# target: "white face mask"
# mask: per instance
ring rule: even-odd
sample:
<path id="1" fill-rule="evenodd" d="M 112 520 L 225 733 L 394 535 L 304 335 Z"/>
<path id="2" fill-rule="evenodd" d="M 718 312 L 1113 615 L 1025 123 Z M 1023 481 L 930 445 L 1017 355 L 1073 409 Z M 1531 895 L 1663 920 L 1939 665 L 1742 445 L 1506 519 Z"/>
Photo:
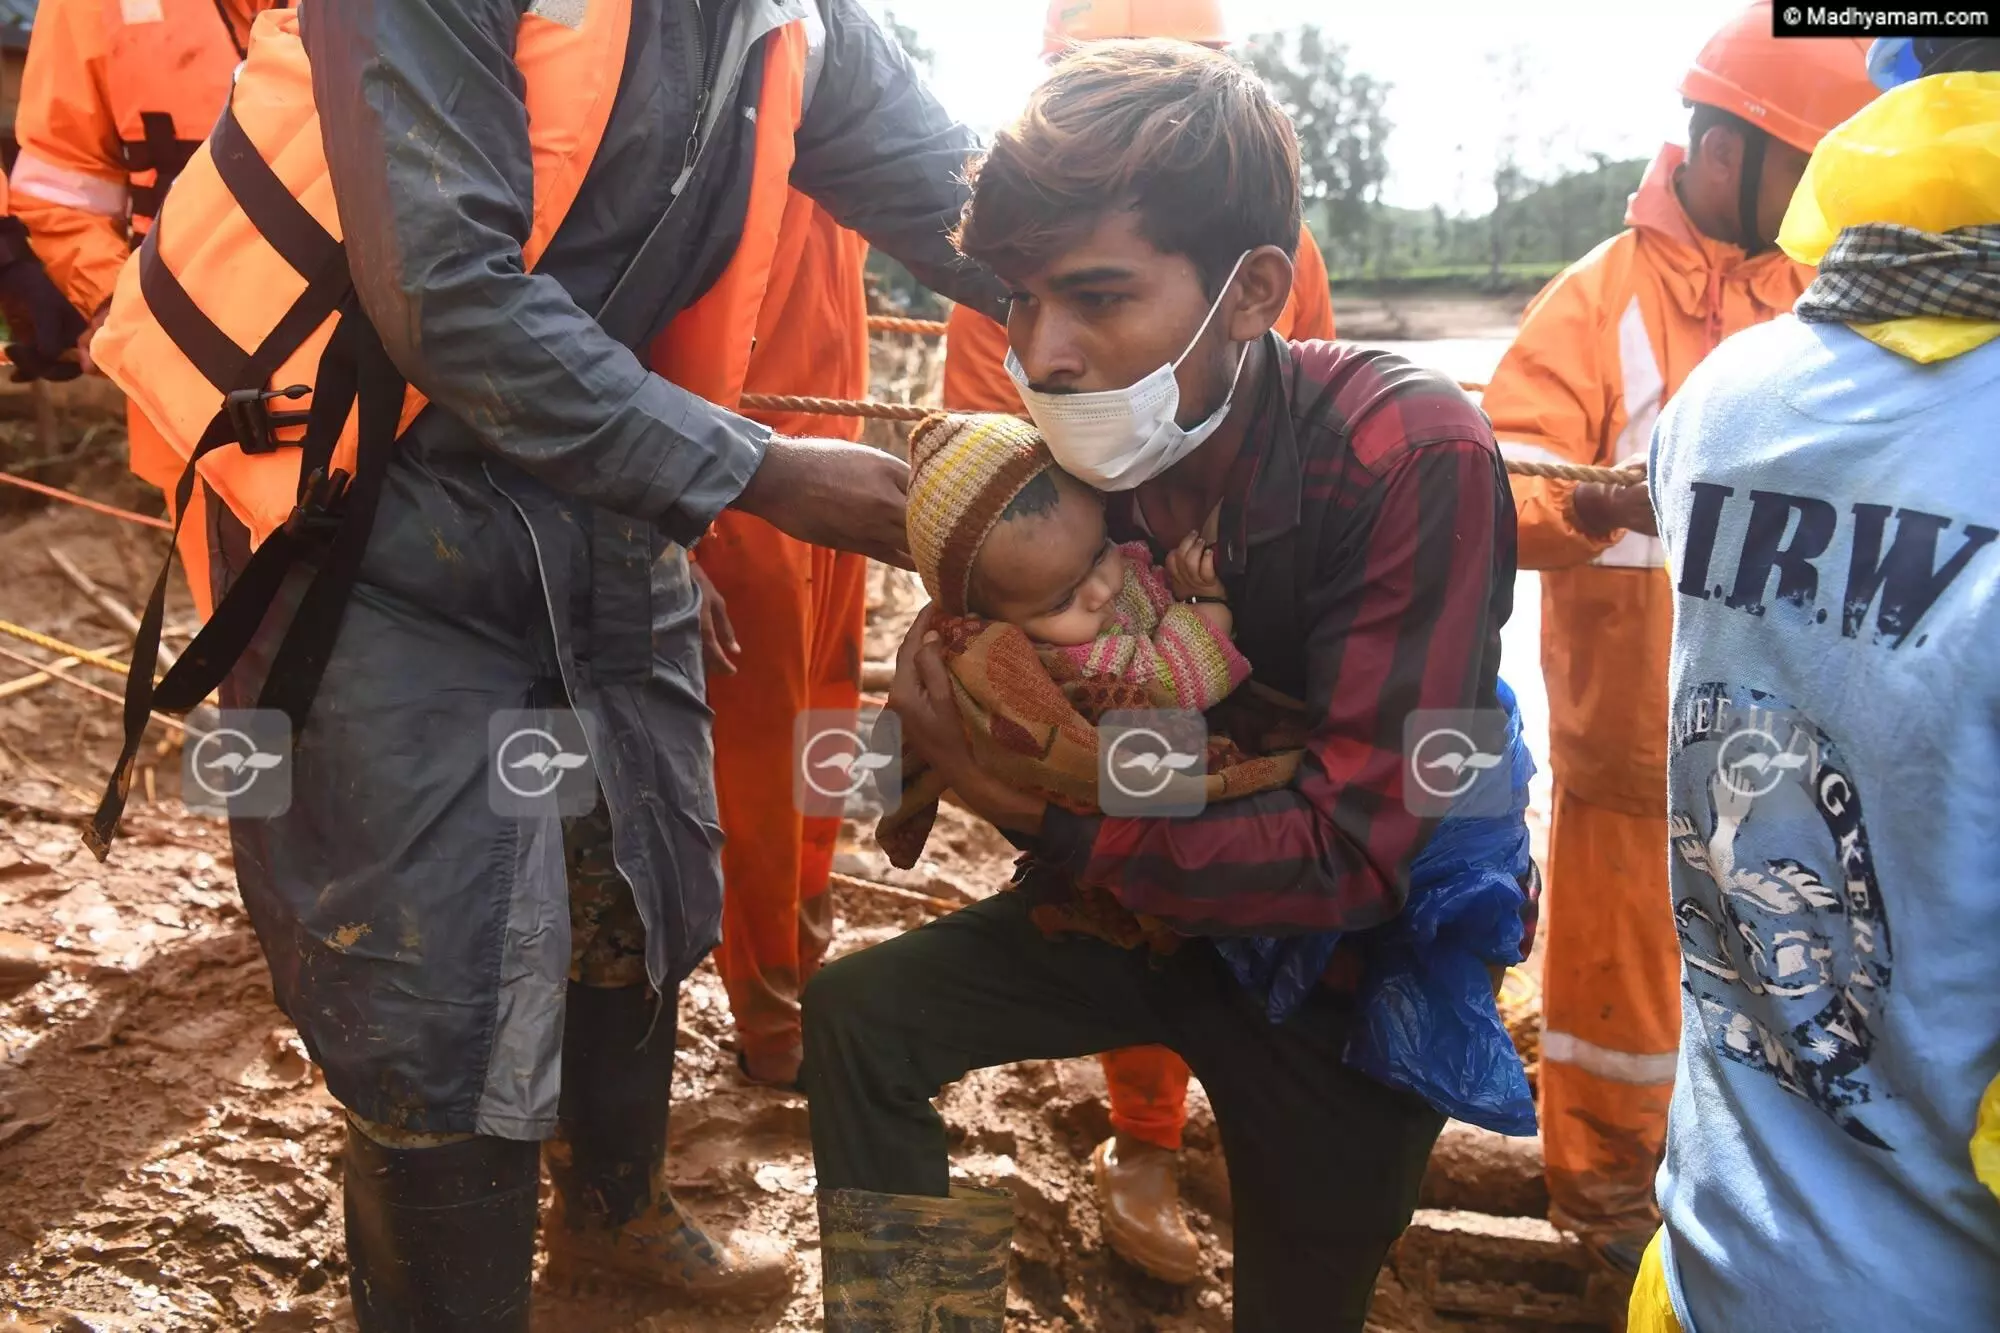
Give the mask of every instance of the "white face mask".
<path id="1" fill-rule="evenodd" d="M 1206 420 L 1184 429 L 1176 421 L 1181 398 L 1175 371 L 1201 339 L 1248 252 L 1240 256 L 1187 348 L 1179 357 L 1124 389 L 1054 394 L 1033 389 L 1011 348 L 1004 365 L 1057 463 L 1068 473 L 1102 491 L 1130 490 L 1160 475 L 1208 439 L 1226 420 L 1249 348 L 1245 343 L 1224 400 Z"/>

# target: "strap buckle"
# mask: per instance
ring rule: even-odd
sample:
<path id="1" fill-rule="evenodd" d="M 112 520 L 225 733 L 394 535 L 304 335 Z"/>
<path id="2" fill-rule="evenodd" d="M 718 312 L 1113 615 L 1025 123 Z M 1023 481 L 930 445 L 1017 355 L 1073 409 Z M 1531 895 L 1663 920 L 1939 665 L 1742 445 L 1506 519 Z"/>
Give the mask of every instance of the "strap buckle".
<path id="1" fill-rule="evenodd" d="M 272 412 L 268 406 L 270 400 L 280 398 L 295 400 L 305 396 L 311 391 L 308 385 L 294 385 L 274 390 L 245 389 L 233 391 L 226 395 L 225 412 L 236 434 L 236 438 L 244 454 L 259 455 L 273 452 L 283 443 L 275 439 L 273 431 L 281 428 L 304 425 L 311 415 L 306 412 Z"/>

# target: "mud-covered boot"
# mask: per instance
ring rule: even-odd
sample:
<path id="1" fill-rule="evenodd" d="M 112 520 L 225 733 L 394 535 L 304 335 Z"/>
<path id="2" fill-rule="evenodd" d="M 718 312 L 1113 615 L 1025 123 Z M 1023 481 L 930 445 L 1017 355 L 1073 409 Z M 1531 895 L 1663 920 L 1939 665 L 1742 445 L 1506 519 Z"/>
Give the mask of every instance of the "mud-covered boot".
<path id="1" fill-rule="evenodd" d="M 787 1247 L 767 1238 L 738 1237 L 726 1244 L 712 1238 L 677 1206 L 663 1182 L 668 1114 L 677 1025 L 671 999 L 658 1002 L 648 987 L 594 988 L 572 983 L 567 994 L 558 1135 L 543 1147 L 556 1195 L 544 1228 L 548 1280 L 561 1286 L 603 1280 L 650 1289 L 707 1305 L 754 1309 L 791 1292 L 795 1273 Z"/>
<path id="2" fill-rule="evenodd" d="M 349 1123 L 343 1173 L 345 1229 L 354 1317 L 360 1333 L 527 1333 L 539 1178 L 536 1144 L 480 1136 L 432 1147 L 391 1149 Z"/>
<path id="3" fill-rule="evenodd" d="M 1003 1333 L 1009 1256 L 1013 1229 L 1013 1198 L 1006 1192 L 954 1187 L 950 1198 L 884 1194 L 858 1190 L 823 1190 L 818 1194 L 826 1333 Z"/>
<path id="4" fill-rule="evenodd" d="M 1191 1284 L 1201 1275 L 1199 1243 L 1184 1214 L 1180 1194 L 1177 1152 L 1120 1134 L 1099 1144 L 1093 1155 L 1093 1174 L 1102 1230 L 1113 1251 L 1155 1279 L 1179 1285 Z"/>

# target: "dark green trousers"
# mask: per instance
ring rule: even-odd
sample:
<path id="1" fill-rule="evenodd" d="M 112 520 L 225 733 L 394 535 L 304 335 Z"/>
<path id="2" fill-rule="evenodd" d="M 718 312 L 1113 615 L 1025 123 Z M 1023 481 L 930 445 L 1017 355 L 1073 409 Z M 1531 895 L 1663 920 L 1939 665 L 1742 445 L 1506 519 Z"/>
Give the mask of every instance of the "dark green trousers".
<path id="1" fill-rule="evenodd" d="M 1419 1099 L 1355 1074 L 1340 1061 L 1352 1008 L 1337 997 L 1318 992 L 1286 1022 L 1273 1025 L 1235 982 L 1211 946 L 1193 940 L 1166 960 L 1085 938 L 1050 941 L 1031 921 L 1023 894 L 1007 892 L 827 966 L 804 992 L 807 1085 L 819 1186 L 944 1197 L 949 1186 L 945 1131 L 931 1098 L 969 1070 L 1024 1060 L 1079 1057 L 1129 1045 L 1162 1044 L 1182 1055 L 1202 1082 L 1215 1112 L 1229 1168 L 1234 1211 L 1235 1328 L 1246 1333 L 1362 1330 L 1379 1265 L 1412 1216 L 1428 1156 L 1445 1118 Z"/>

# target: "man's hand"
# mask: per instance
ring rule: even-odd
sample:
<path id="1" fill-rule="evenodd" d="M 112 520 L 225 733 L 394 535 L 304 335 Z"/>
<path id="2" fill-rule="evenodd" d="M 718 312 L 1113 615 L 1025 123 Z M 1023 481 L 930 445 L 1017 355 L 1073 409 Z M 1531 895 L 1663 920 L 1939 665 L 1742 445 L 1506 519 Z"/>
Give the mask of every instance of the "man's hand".
<path id="1" fill-rule="evenodd" d="M 1620 486 L 1586 482 L 1578 484 L 1573 493 L 1572 503 L 1578 526 L 1591 536 L 1600 537 L 1621 529 L 1639 532 L 1647 536 L 1658 536 L 1648 483 Z M 1621 468 L 1634 467 L 1645 469 L 1648 460 L 1644 454 L 1635 454 L 1616 465 Z"/>
<path id="2" fill-rule="evenodd" d="M 810 544 L 859 553 L 907 569 L 913 567 L 907 551 L 905 512 L 909 470 L 905 463 L 877 449 L 843 441 L 772 437 L 762 463 L 734 504 L 794 537 Z"/>
<path id="3" fill-rule="evenodd" d="M 887 708 L 898 715 L 905 747 L 942 779 L 967 809 L 1001 828 L 1032 834 L 1039 833 L 1045 803 L 996 781 L 978 765 L 966 737 L 936 633 L 931 628 L 937 610 L 934 603 L 919 613 L 898 651 L 896 670 L 887 698 Z"/>
<path id="4" fill-rule="evenodd" d="M 1189 532 L 1165 559 L 1165 572 L 1175 598 L 1184 599 L 1191 597 L 1223 598 L 1226 592 L 1216 573 L 1215 546 L 1204 541 L 1198 532 Z"/>
<path id="5" fill-rule="evenodd" d="M 699 595 L 699 615 L 705 662 L 712 673 L 728 676 L 736 673 L 735 655 L 741 651 L 726 609 L 726 603 L 697 561 L 689 561 L 690 571 Z"/>
<path id="6" fill-rule="evenodd" d="M 70 353 L 86 323 L 48 276 L 28 245 L 25 230 L 16 219 L 0 219 L 0 275 L 0 313 L 4 313 L 9 332 L 7 355 L 14 367 L 12 379 L 16 384 L 36 379 L 62 381 L 76 378 L 84 369 Z"/>
<path id="7" fill-rule="evenodd" d="M 91 347 L 96 336 L 106 323 L 112 302 L 107 297 L 80 336 L 76 346 L 83 373 L 100 376 L 104 375 L 91 356 Z"/>

